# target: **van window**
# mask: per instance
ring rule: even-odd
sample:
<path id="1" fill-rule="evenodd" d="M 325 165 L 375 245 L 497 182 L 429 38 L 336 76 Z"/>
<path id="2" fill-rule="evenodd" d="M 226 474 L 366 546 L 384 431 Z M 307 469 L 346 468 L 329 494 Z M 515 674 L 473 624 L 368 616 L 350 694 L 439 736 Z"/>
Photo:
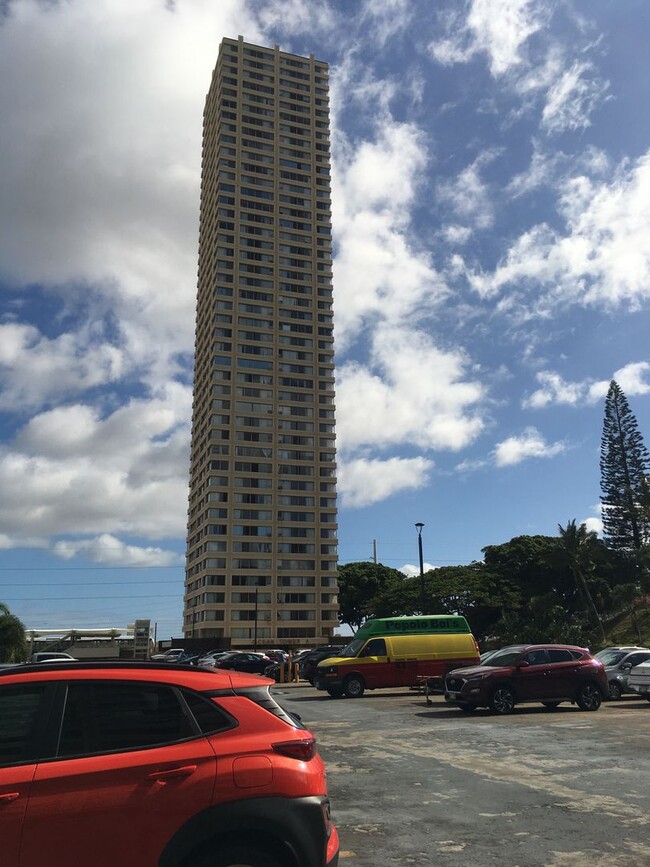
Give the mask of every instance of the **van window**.
<path id="1" fill-rule="evenodd" d="M 382 637 L 381 639 L 373 639 L 368 642 L 359 655 L 360 657 L 377 656 L 387 656 L 385 641 Z"/>

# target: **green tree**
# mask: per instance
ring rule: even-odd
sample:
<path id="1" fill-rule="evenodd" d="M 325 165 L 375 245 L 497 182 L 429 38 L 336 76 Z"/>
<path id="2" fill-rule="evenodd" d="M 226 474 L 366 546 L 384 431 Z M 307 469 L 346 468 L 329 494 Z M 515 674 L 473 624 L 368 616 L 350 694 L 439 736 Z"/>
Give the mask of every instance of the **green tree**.
<path id="1" fill-rule="evenodd" d="M 605 402 L 605 413 L 600 452 L 600 462 L 604 536 L 608 546 L 616 550 L 635 551 L 650 543 L 650 518 L 648 514 L 650 464 L 650 457 L 646 448 L 636 420 L 619 385 L 612 379 Z"/>
<path id="2" fill-rule="evenodd" d="M 13 615 L 5 604 L 0 603 L 0 662 L 7 663 L 24 661 L 27 656 L 27 644 L 24 625 L 17 616 Z"/>
<path id="3" fill-rule="evenodd" d="M 597 538 L 596 534 L 592 531 L 588 531 L 585 522 L 577 526 L 575 520 L 570 520 L 565 528 L 558 524 L 561 543 L 561 554 L 573 577 L 577 587 L 594 616 L 603 644 L 606 640 L 601 617 L 595 604 L 589 587 L 588 576 L 594 569 L 594 562 L 592 554 Z"/>
<path id="4" fill-rule="evenodd" d="M 347 563 L 338 567 L 338 578 L 339 619 L 341 623 L 347 624 L 354 628 L 359 628 L 369 616 L 377 614 L 372 602 L 380 593 L 392 586 L 400 587 L 406 579 L 403 573 L 379 563 L 362 561 Z"/>

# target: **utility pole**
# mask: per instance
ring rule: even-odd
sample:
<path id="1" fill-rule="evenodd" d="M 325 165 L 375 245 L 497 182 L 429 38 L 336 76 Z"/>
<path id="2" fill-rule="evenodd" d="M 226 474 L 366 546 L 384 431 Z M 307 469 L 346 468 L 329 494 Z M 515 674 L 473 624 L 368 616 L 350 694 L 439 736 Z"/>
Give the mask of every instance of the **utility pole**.
<path id="1" fill-rule="evenodd" d="M 418 535 L 419 566 L 420 574 L 420 601 L 421 613 L 425 614 L 425 594 L 424 571 L 423 558 L 422 535 L 422 531 L 424 524 L 418 521 L 415 525 Z"/>

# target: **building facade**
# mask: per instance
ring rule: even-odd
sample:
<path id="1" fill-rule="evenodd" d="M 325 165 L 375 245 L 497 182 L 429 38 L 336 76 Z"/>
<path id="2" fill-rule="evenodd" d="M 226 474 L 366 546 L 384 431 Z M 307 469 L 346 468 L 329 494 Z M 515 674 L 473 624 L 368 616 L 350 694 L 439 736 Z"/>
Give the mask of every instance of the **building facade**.
<path id="1" fill-rule="evenodd" d="M 223 39 L 204 110 L 193 410 L 184 623 L 184 636 L 226 639 L 232 647 L 301 646 L 328 642 L 338 622 L 336 480 L 328 68 L 324 62 L 246 43 L 241 39 Z"/>

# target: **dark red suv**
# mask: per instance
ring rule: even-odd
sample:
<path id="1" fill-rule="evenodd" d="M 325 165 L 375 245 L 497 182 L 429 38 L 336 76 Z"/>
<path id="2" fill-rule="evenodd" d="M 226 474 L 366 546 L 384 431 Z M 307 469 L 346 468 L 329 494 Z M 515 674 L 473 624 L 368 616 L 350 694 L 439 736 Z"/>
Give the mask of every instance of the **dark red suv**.
<path id="1" fill-rule="evenodd" d="M 554 708 L 563 702 L 576 703 L 582 711 L 597 711 L 608 692 L 607 678 L 603 665 L 584 648 L 565 645 L 513 645 L 487 657 L 480 665 L 450 671 L 445 680 L 445 699 L 468 713 L 480 706 L 488 707 L 496 714 L 509 714 L 519 702 L 541 702 L 545 707 Z"/>
<path id="2" fill-rule="evenodd" d="M 0 834 L 2 867 L 69 867 L 73 864 L 91 864 L 95 867 L 336 867 L 338 860 L 338 835 L 330 820 L 325 770 L 310 731 L 278 705 L 269 690 L 270 681 L 254 675 L 156 663 L 79 663 L 73 666 L 61 664 L 24 665 L 0 670 Z"/>

